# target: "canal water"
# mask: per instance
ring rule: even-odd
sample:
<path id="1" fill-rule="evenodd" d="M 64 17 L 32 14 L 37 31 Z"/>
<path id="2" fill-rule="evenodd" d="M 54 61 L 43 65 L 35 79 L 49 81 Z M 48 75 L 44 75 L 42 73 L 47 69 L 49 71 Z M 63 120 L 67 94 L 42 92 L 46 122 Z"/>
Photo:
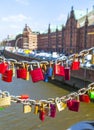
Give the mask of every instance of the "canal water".
<path id="1" fill-rule="evenodd" d="M 47 117 L 46 117 L 45 121 L 42 122 L 39 118 L 39 116 L 34 114 L 33 110 L 32 109 L 31 113 L 25 114 L 23 112 L 23 108 L 22 104 L 11 103 L 13 104 L 9 107 L 0 112 L 0 130 L 65 130 L 75 123 L 82 121 L 89 121 L 94 120 L 94 103 L 80 103 L 80 107 L 79 112 L 75 112 L 71 111 L 66 108 L 66 109 L 60 112 L 57 111 L 57 114 L 55 118 Z M 58 83 L 56 84 L 48 82 L 48 83 L 41 81 L 37 83 L 32 83 L 32 80 L 26 81 L 21 79 L 17 79 L 15 76 L 12 83 L 7 83 L 1 80 L 0 81 L 0 90 L 5 91 L 5 90 L 10 92 L 11 95 L 15 95 L 15 96 L 23 94 L 28 94 L 30 97 L 31 98 L 35 100 L 40 99 L 44 99 L 60 97 L 64 95 L 66 95 L 74 91 L 70 86 L 68 86 Z"/>

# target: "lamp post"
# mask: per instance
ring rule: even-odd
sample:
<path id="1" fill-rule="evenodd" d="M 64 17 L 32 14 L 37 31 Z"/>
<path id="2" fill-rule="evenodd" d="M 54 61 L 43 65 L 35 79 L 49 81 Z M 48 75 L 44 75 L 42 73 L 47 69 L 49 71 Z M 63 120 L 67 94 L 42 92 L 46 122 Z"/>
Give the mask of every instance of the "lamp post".
<path id="1" fill-rule="evenodd" d="M 23 38 L 22 36 L 18 38 L 17 38 L 15 42 L 15 50 L 17 50 L 17 44 L 19 40 Z"/>

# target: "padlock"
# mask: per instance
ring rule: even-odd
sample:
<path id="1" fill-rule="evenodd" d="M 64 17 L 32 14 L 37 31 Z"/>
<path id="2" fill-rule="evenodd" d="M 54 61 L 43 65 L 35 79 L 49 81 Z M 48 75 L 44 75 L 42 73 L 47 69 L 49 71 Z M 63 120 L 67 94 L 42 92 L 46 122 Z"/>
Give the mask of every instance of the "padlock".
<path id="1" fill-rule="evenodd" d="M 45 119 L 45 111 L 44 110 L 40 110 L 39 112 L 39 116 L 40 120 L 44 121 Z"/>
<path id="2" fill-rule="evenodd" d="M 6 70 L 4 74 L 3 72 L 1 79 L 2 78 L 3 81 L 8 82 L 12 82 L 13 71 L 9 69 L 10 70 Z"/>
<path id="3" fill-rule="evenodd" d="M 16 72 L 16 68 L 14 64 L 17 63 L 17 60 L 8 58 L 7 63 L 8 61 L 8 68 L 12 70 L 13 72 L 13 78 L 15 76 Z"/>
<path id="4" fill-rule="evenodd" d="M 56 60 L 54 67 L 54 75 L 59 76 L 65 76 L 64 66 L 63 66 L 59 64 L 58 65 Z"/>
<path id="5" fill-rule="evenodd" d="M 4 108 L 2 107 L 0 107 L 0 111 L 4 110 Z"/>
<path id="6" fill-rule="evenodd" d="M 12 69 L 13 73 L 13 77 L 15 77 L 16 70 L 14 66 Z"/>
<path id="7" fill-rule="evenodd" d="M 58 110 L 61 111 L 65 109 L 66 108 L 66 104 L 62 102 L 60 98 L 58 96 L 55 100 Z"/>
<path id="8" fill-rule="evenodd" d="M 0 98 L 0 108 L 4 108 L 10 106 L 11 104 L 11 97 L 8 92 L 3 92 Z"/>
<path id="9" fill-rule="evenodd" d="M 46 116 L 50 116 L 51 112 L 50 103 L 49 103 L 45 106 L 45 110 Z"/>
<path id="10" fill-rule="evenodd" d="M 91 64 L 93 64 L 94 66 L 94 54 L 92 55 Z"/>
<path id="11" fill-rule="evenodd" d="M 27 75 L 27 71 L 26 68 L 17 68 L 16 73 L 17 71 L 17 78 L 19 78 L 26 79 Z"/>
<path id="12" fill-rule="evenodd" d="M 8 66 L 9 65 L 5 62 L 1 62 L 0 65 L 0 74 L 6 73 L 4 72 L 7 70 Z"/>
<path id="13" fill-rule="evenodd" d="M 78 54 L 75 54 L 73 57 L 73 62 L 71 64 L 71 70 L 79 70 L 80 68 L 80 62 L 78 58 Z"/>
<path id="14" fill-rule="evenodd" d="M 45 110 L 45 114 L 46 116 L 50 116 L 49 111 L 49 109 L 46 105 Z"/>
<path id="15" fill-rule="evenodd" d="M 91 100 L 94 100 L 94 90 L 92 90 L 88 93 Z"/>
<path id="16" fill-rule="evenodd" d="M 53 73 L 53 68 L 52 67 L 48 67 L 47 72 L 49 77 L 51 77 Z"/>
<path id="17" fill-rule="evenodd" d="M 65 74 L 64 79 L 66 80 L 70 80 L 70 67 L 66 67 L 64 68 Z"/>
<path id="18" fill-rule="evenodd" d="M 56 116 L 56 104 L 52 103 L 50 105 L 50 117 L 55 118 Z"/>
<path id="19" fill-rule="evenodd" d="M 46 114 L 44 108 L 44 104 L 42 104 L 42 106 L 40 108 L 39 113 L 39 117 L 41 121 L 44 121 L 45 119 Z"/>
<path id="20" fill-rule="evenodd" d="M 1 77 L 3 81 L 8 82 L 12 82 L 13 72 L 13 71 L 10 66 L 10 63 L 6 64 L 8 65 L 6 70 L 2 75 Z"/>
<path id="21" fill-rule="evenodd" d="M 71 65 L 71 70 L 79 70 L 80 68 L 80 62 L 78 61 L 73 61 Z"/>
<path id="22" fill-rule="evenodd" d="M 16 71 L 17 78 L 18 78 L 22 77 L 20 75 L 19 66 L 18 68 L 17 66 Z"/>
<path id="23" fill-rule="evenodd" d="M 25 66 L 26 70 L 26 78 L 23 78 L 23 79 L 28 81 L 29 79 L 29 73 L 28 69 L 29 65 L 26 64 Z"/>
<path id="24" fill-rule="evenodd" d="M 79 95 L 79 100 L 82 102 L 90 103 L 90 99 L 88 95 L 86 94 L 82 94 L 84 95 Z"/>
<path id="25" fill-rule="evenodd" d="M 48 74 L 46 72 L 44 75 L 44 82 L 48 82 Z"/>
<path id="26" fill-rule="evenodd" d="M 30 104 L 23 104 L 23 113 L 27 113 L 31 112 L 32 108 Z"/>
<path id="27" fill-rule="evenodd" d="M 29 95 L 25 94 L 23 94 L 17 97 L 20 99 L 28 99 L 29 97 Z"/>
<path id="28" fill-rule="evenodd" d="M 45 63 L 41 63 L 40 66 L 44 74 L 46 72 L 47 68 L 46 64 Z"/>
<path id="29" fill-rule="evenodd" d="M 13 61 L 12 63 L 11 61 L 9 69 L 11 69 L 13 73 L 13 77 L 15 77 L 15 70 L 16 72 L 14 65 Z"/>
<path id="30" fill-rule="evenodd" d="M 42 70 L 40 67 L 38 62 L 34 62 L 37 64 L 37 68 L 34 68 L 33 70 L 33 66 L 31 61 L 31 67 L 30 74 L 33 82 L 37 82 L 43 80 L 44 80 L 44 78 Z"/>
<path id="31" fill-rule="evenodd" d="M 94 85 L 93 83 L 90 87 L 90 88 L 87 93 L 89 96 L 91 100 L 94 100 Z"/>
<path id="32" fill-rule="evenodd" d="M 52 62 L 50 62 L 48 67 L 47 70 L 48 77 L 52 77 L 53 73 L 53 71 Z"/>
<path id="33" fill-rule="evenodd" d="M 92 54 L 91 63 L 92 64 L 94 65 L 94 54 Z"/>
<path id="34" fill-rule="evenodd" d="M 28 82 L 29 78 L 29 71 L 27 71 L 26 77 L 25 81 L 26 79 Z"/>
<path id="35" fill-rule="evenodd" d="M 85 62 L 85 56 L 83 52 L 82 54 L 82 58 L 81 56 L 82 64 L 86 63 Z"/>
<path id="36" fill-rule="evenodd" d="M 35 105 L 34 110 L 34 114 L 38 114 L 39 110 L 39 105 Z"/>
<path id="37" fill-rule="evenodd" d="M 69 110 L 73 111 L 78 112 L 80 103 L 78 100 L 74 99 L 71 99 L 67 101 L 67 106 Z"/>

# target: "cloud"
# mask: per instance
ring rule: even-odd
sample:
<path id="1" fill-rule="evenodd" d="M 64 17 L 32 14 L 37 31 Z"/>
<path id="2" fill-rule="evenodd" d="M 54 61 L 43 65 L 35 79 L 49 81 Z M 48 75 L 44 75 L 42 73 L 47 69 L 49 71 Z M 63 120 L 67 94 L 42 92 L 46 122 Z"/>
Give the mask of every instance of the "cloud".
<path id="1" fill-rule="evenodd" d="M 17 2 L 24 5 L 29 5 L 29 0 L 16 0 L 16 2 Z"/>
<path id="2" fill-rule="evenodd" d="M 31 18 L 26 16 L 22 14 L 17 14 L 19 15 L 13 15 L 5 17 L 3 17 L 2 16 L 1 21 L 6 22 L 21 22 L 30 20 Z"/>

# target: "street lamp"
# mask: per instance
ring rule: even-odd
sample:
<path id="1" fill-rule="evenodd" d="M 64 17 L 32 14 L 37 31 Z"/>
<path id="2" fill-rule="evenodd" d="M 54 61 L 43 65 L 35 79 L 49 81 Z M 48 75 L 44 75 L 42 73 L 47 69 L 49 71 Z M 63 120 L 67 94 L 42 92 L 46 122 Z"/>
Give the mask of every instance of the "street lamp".
<path id="1" fill-rule="evenodd" d="M 15 42 L 15 50 L 17 50 L 17 44 L 19 40 L 23 38 L 22 36 L 18 38 L 17 38 Z"/>

